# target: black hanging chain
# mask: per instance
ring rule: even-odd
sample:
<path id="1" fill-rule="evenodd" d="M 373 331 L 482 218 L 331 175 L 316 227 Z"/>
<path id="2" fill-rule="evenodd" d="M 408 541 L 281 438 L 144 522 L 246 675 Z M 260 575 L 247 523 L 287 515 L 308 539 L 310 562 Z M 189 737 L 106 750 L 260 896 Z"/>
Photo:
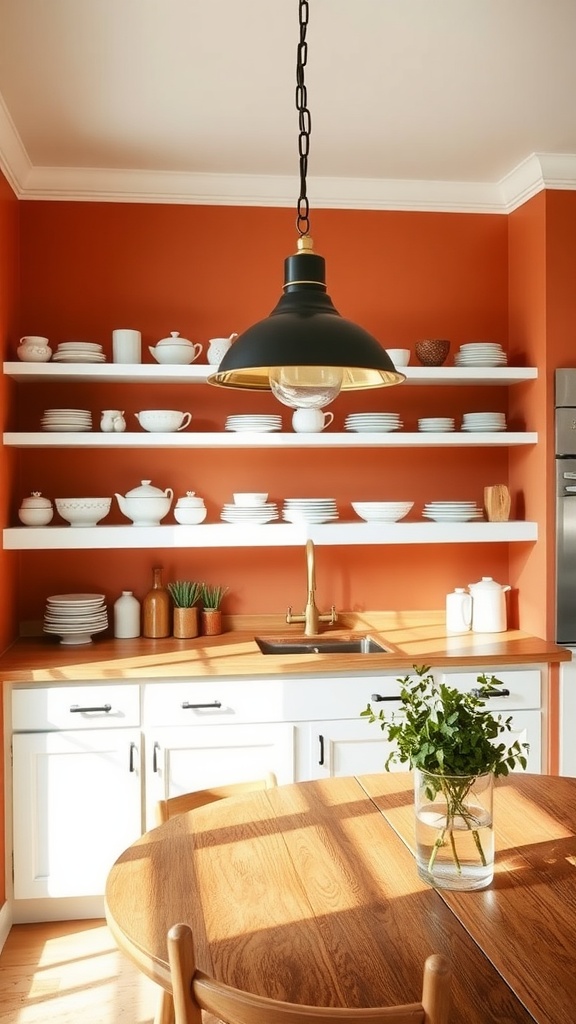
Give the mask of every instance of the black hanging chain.
<path id="1" fill-rule="evenodd" d="M 297 228 L 301 237 L 309 235 L 310 226 L 309 219 L 309 203 L 307 195 L 306 181 L 311 127 L 311 118 L 307 103 L 307 91 L 304 79 L 304 69 L 307 62 L 307 47 L 306 36 L 309 14 L 309 7 L 308 0 L 299 0 L 299 17 L 300 37 L 297 49 L 296 90 L 296 105 L 299 117 L 299 131 L 298 140 L 300 179 L 300 191 L 297 207 Z"/>

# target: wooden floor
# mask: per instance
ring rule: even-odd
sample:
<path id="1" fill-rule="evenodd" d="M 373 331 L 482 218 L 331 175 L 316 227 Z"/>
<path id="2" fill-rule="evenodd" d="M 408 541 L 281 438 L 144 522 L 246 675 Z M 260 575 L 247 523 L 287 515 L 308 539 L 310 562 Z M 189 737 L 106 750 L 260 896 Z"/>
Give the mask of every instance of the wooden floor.
<path id="1" fill-rule="evenodd" d="M 158 999 L 158 991 L 155 985 L 141 974 L 118 950 L 104 922 L 91 920 L 53 923 L 14 925 L 0 956 L 0 1024 L 145 1024 L 152 1023 Z"/>

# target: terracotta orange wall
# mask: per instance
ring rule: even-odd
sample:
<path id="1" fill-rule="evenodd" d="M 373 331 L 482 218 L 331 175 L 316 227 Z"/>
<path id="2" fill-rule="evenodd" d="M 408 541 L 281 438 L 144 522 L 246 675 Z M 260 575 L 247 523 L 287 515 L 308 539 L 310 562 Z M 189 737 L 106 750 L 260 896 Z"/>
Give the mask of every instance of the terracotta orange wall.
<path id="1" fill-rule="evenodd" d="M 295 248 L 294 214 L 292 210 L 212 207 L 29 202 L 21 204 L 23 304 L 12 348 L 20 333 L 43 333 L 54 342 L 81 338 L 101 342 L 110 355 L 113 327 L 140 328 L 148 362 L 147 346 L 173 330 L 205 344 L 210 337 L 241 330 L 267 314 L 280 296 L 283 258 Z M 412 346 L 419 336 L 450 337 L 454 351 L 461 342 L 485 337 L 507 344 L 507 225 L 504 216 L 315 211 L 312 226 L 317 250 L 327 257 L 328 289 L 341 313 L 360 322 L 389 346 Z M 342 517 L 352 518 L 350 499 L 410 498 L 417 518 L 423 501 L 436 498 L 482 498 L 483 485 L 507 479 L 506 451 L 476 449 L 472 452 L 439 451 L 327 452 L 149 452 L 21 454 L 11 513 L 13 523 L 21 496 L 37 488 L 48 496 L 124 492 L 145 477 L 180 494 L 190 488 L 205 496 L 211 520 L 217 520 L 221 505 L 238 489 L 263 489 L 280 502 L 287 495 L 329 495 L 338 499 Z M 304 553 L 299 548 L 147 552 L 23 553 L 19 558 L 22 587 L 21 618 L 40 618 L 46 594 L 56 589 L 102 589 L 112 601 L 123 587 L 144 595 L 154 562 L 164 564 L 166 578 L 190 576 L 228 584 L 227 611 L 281 611 L 305 602 Z M 442 607 L 446 591 L 487 574 L 508 583 L 509 565 L 506 545 L 319 548 L 317 601 L 322 608 L 334 602 L 341 608 Z M 290 413 L 268 396 L 228 393 L 205 387 L 64 387 L 47 393 L 41 388 L 20 389 L 17 427 L 36 427 L 45 404 L 90 408 L 96 418 L 103 407 L 122 407 L 135 428 L 133 413 L 144 406 L 191 409 L 195 430 L 222 429 L 228 412 L 282 410 L 288 426 Z M 508 388 L 488 397 L 479 389 L 401 387 L 340 398 L 334 405 L 337 429 L 350 409 L 398 409 L 410 430 L 420 415 L 507 407 Z M 125 522 L 115 507 L 109 522 Z"/>
<path id="2" fill-rule="evenodd" d="M 4 358 L 5 342 L 15 329 L 18 282 L 17 268 L 19 251 L 18 242 L 18 203 L 4 178 L 0 175 L 0 345 Z M 13 639 L 16 632 L 17 614 L 17 559 L 15 555 L 0 549 L 0 576 L 2 583 L 0 590 L 0 650 L 4 650 Z M 0 446 L 0 520 L 3 526 L 8 522 L 11 500 L 14 455 Z M 3 430 L 13 412 L 11 405 L 13 390 L 5 379 L 0 377 L 0 412 Z M 3 705 L 0 699 L 0 822 L 4 822 L 4 792 Z M 5 902 L 5 864 L 4 831 L 3 826 L 0 830 L 0 906 Z"/>

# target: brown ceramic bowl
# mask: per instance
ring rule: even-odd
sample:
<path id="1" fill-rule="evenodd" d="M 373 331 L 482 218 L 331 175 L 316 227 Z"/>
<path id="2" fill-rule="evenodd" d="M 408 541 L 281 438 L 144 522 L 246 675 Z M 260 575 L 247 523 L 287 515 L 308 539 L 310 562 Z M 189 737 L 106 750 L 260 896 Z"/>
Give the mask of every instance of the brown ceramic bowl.
<path id="1" fill-rule="evenodd" d="M 444 364 L 448 356 L 450 348 L 450 341 L 442 339 L 428 339 L 417 341 L 415 345 L 415 353 L 417 358 L 422 365 L 429 366 L 439 366 Z"/>

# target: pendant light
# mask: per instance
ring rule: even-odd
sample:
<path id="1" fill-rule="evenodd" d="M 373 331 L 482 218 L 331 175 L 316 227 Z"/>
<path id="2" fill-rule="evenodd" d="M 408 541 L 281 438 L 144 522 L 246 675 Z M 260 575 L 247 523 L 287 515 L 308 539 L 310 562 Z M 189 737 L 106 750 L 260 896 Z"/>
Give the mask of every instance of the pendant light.
<path id="1" fill-rule="evenodd" d="M 340 316 L 327 293 L 324 258 L 314 252 L 310 236 L 309 209 L 306 186 L 311 120 L 304 77 L 307 54 L 306 34 L 309 12 L 308 0 L 299 0 L 299 18 L 300 38 L 297 50 L 296 105 L 299 117 L 299 149 L 300 193 L 297 206 L 298 251 L 285 259 L 283 295 L 268 317 L 258 322 L 239 335 L 226 354 L 215 373 L 208 378 L 209 383 L 230 388 L 272 391 L 278 400 L 292 408 L 304 407 L 321 408 L 335 399 L 341 390 L 357 390 L 394 385 L 405 380 L 377 340 L 361 327 Z"/>

